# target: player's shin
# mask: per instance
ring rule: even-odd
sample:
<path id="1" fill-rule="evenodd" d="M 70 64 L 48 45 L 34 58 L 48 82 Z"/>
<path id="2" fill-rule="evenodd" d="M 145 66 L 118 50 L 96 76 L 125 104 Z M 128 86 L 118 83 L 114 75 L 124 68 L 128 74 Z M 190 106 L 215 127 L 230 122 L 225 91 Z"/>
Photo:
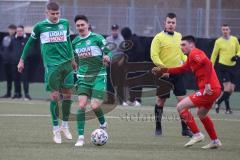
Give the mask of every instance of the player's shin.
<path id="1" fill-rule="evenodd" d="M 98 108 L 93 109 L 94 112 L 99 121 L 100 124 L 102 125 L 106 122 L 103 111 L 102 111 L 101 107 L 96 107 Z"/>
<path id="2" fill-rule="evenodd" d="M 69 116 L 71 108 L 71 105 L 72 101 L 68 99 L 64 100 L 62 102 L 62 127 L 67 128 L 68 128 L 68 124 Z"/>
<path id="3" fill-rule="evenodd" d="M 163 106 L 160 106 L 156 104 L 155 107 L 155 118 L 156 126 L 155 135 L 162 135 L 162 128 L 161 123 L 163 111 Z"/>
<path id="4" fill-rule="evenodd" d="M 58 129 L 59 128 L 58 125 L 58 116 L 59 112 L 58 114 L 59 111 L 58 106 L 56 101 L 51 101 L 50 104 L 50 110 L 52 121 L 53 129 Z"/>
<path id="5" fill-rule="evenodd" d="M 79 136 L 84 135 L 85 120 L 85 109 L 78 109 L 77 114 L 77 128 L 78 134 Z"/>
<path id="6" fill-rule="evenodd" d="M 214 125 L 210 117 L 208 116 L 203 117 L 205 118 L 200 118 L 200 119 L 204 126 L 211 139 L 212 140 L 216 140 L 217 139 L 217 135 L 215 130 Z"/>
<path id="7" fill-rule="evenodd" d="M 180 111 L 180 116 L 183 120 L 184 118 L 184 120 L 189 128 L 190 128 L 194 135 L 195 134 L 200 132 L 198 127 L 193 116 L 192 115 L 188 110 L 189 109 L 182 109 L 184 110 Z"/>

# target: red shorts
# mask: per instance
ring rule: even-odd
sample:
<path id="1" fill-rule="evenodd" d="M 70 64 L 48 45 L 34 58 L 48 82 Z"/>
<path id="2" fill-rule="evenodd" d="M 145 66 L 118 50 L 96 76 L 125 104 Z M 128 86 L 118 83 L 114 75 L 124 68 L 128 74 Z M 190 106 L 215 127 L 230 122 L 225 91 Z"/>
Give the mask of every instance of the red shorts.
<path id="1" fill-rule="evenodd" d="M 189 97 L 193 103 L 196 107 L 204 107 L 208 109 L 212 109 L 211 108 L 213 104 L 220 95 L 221 93 L 221 88 L 214 88 L 216 89 L 211 89 L 213 90 L 213 94 L 211 95 L 203 95 L 203 90 L 201 90 L 190 95 Z"/>

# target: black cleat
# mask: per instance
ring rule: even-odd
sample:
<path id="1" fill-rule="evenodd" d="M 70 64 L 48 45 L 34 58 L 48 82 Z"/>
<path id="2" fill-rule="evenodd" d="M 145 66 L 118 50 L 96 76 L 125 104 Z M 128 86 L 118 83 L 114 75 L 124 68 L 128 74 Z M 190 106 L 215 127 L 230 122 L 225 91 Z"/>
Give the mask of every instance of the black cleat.
<path id="1" fill-rule="evenodd" d="M 16 94 L 11 98 L 14 99 L 19 99 L 23 96 Z"/>
<path id="2" fill-rule="evenodd" d="M 233 114 L 232 110 L 230 109 L 228 110 L 227 111 L 226 109 L 225 114 Z"/>
<path id="3" fill-rule="evenodd" d="M 25 100 L 32 100 L 32 99 L 29 94 L 26 94 L 25 96 Z"/>
<path id="4" fill-rule="evenodd" d="M 159 129 L 155 131 L 155 136 L 162 136 L 162 131 L 163 130 Z"/>
<path id="5" fill-rule="evenodd" d="M 192 131 L 189 129 L 184 130 L 182 132 L 182 136 L 189 137 L 191 138 L 193 135 Z"/>
<path id="6" fill-rule="evenodd" d="M 12 96 L 10 94 L 6 94 L 0 97 L 1 98 L 10 98 Z"/>

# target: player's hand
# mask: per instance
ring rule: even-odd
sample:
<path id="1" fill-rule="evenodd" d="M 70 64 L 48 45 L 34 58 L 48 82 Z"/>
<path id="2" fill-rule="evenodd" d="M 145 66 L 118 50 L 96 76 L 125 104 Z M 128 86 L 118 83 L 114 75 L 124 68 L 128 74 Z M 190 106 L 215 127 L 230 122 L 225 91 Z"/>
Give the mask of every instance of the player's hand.
<path id="1" fill-rule="evenodd" d="M 163 73 L 167 73 L 168 68 L 167 70 L 167 68 L 157 67 L 153 67 L 152 69 L 152 73 L 155 75 L 161 75 L 161 77 Z"/>
<path id="2" fill-rule="evenodd" d="M 110 62 L 110 57 L 108 55 L 104 55 L 103 58 L 103 63 L 105 66 L 109 66 L 108 65 Z"/>
<path id="3" fill-rule="evenodd" d="M 234 56 L 231 58 L 231 61 L 236 61 L 240 58 L 237 56 L 238 55 Z"/>
<path id="4" fill-rule="evenodd" d="M 75 60 L 72 60 L 71 63 L 73 70 L 76 71 L 78 67 L 78 66 Z"/>
<path id="5" fill-rule="evenodd" d="M 162 78 L 169 78 L 170 74 L 168 73 L 163 73 L 161 77 Z"/>
<path id="6" fill-rule="evenodd" d="M 21 58 L 20 60 L 17 67 L 18 68 L 18 72 L 22 73 L 22 72 L 24 68 L 24 62 Z"/>
<path id="7" fill-rule="evenodd" d="M 212 95 L 213 94 L 213 90 L 211 89 L 211 85 L 209 84 L 205 84 L 205 88 L 203 94 L 204 95 L 208 94 L 206 95 Z"/>

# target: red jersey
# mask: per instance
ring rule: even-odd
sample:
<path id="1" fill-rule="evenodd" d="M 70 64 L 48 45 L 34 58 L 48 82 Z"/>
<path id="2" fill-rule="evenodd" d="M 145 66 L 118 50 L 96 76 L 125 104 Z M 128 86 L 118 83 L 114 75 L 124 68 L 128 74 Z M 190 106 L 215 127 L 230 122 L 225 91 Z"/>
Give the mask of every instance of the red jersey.
<path id="1" fill-rule="evenodd" d="M 202 90 L 205 88 L 205 84 L 210 84 L 212 89 L 217 88 L 221 88 L 219 81 L 214 68 L 211 62 L 202 50 L 198 49 L 199 48 L 194 48 L 189 54 L 187 60 L 181 67 L 171 68 L 168 69 L 168 73 L 173 74 L 179 74 L 184 72 L 191 71 L 193 72 L 196 78 L 199 89 Z"/>

